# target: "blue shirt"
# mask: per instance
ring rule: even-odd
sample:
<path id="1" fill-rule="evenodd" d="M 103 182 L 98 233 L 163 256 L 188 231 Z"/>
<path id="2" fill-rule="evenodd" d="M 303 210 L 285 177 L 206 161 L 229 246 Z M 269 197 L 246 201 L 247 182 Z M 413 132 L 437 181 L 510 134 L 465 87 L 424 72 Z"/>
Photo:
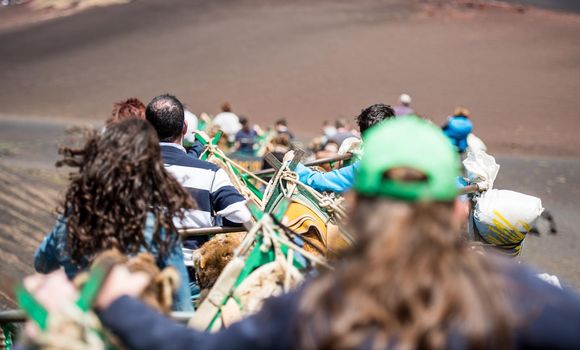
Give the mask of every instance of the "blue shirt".
<path id="1" fill-rule="evenodd" d="M 67 248 L 67 235 L 66 219 L 60 214 L 55 225 L 48 235 L 44 238 L 34 255 L 34 266 L 36 271 L 42 273 L 49 273 L 60 268 L 62 266 L 70 279 L 74 278 L 81 271 L 87 269 L 90 263 L 88 259 L 79 266 L 74 263 Z M 174 267 L 178 272 L 181 280 L 180 287 L 176 292 L 174 299 L 173 309 L 179 311 L 193 311 L 193 306 L 191 300 L 191 294 L 189 288 L 189 279 L 183 259 L 182 245 L 179 241 L 171 248 L 164 258 L 158 257 L 158 248 L 153 241 L 153 235 L 155 224 L 155 217 L 150 213 L 147 218 L 144 234 L 147 243 L 151 248 L 149 252 L 155 256 L 157 264 L 160 269 L 170 266 Z M 160 233 L 164 236 L 164 230 Z M 146 251 L 144 247 L 141 251 Z"/>
<path id="2" fill-rule="evenodd" d="M 355 163 L 345 167 L 325 173 L 314 171 L 299 163 L 295 169 L 295 171 L 298 175 L 301 182 L 311 187 L 320 192 L 327 191 L 342 193 L 352 188 L 354 184 L 355 176 L 357 170 L 359 166 L 359 162 L 355 162 Z"/>
<path id="3" fill-rule="evenodd" d="M 295 171 L 298 175 L 301 182 L 311 187 L 320 192 L 327 191 L 342 193 L 350 189 L 354 186 L 355 177 L 359 166 L 359 162 L 356 162 L 348 166 L 324 173 L 315 171 L 299 163 L 295 169 Z M 468 185 L 462 177 L 456 177 L 457 186 L 459 189 Z M 459 198 L 463 200 L 467 200 L 467 195 L 461 195 Z"/>
<path id="4" fill-rule="evenodd" d="M 253 146 L 255 142 L 255 138 L 257 137 L 257 133 L 255 130 L 251 129 L 246 132 L 243 128 L 237 132 L 235 136 L 235 140 L 240 143 L 239 150 L 240 152 L 253 154 Z"/>
<path id="5" fill-rule="evenodd" d="M 472 131 L 473 127 L 472 123 L 468 117 L 462 116 L 452 116 L 449 117 L 446 125 L 442 128 L 444 133 L 458 150 L 458 151 L 463 152 L 467 149 L 467 137 Z"/>

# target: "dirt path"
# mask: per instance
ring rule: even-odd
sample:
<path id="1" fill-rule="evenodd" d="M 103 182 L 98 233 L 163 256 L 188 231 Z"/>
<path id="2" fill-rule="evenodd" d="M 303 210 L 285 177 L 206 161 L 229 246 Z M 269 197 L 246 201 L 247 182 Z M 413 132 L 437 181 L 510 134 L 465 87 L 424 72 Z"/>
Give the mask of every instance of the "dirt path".
<path id="1" fill-rule="evenodd" d="M 501 10 L 438 10 L 435 6 L 428 12 L 418 12 L 414 1 L 391 0 L 337 1 L 289 1 L 248 0 L 243 2 L 174 0 L 163 2 L 140 0 L 130 4 L 90 10 L 83 13 L 0 35 L 0 113 L 63 118 L 103 119 L 108 113 L 113 101 L 134 95 L 146 100 L 162 92 L 172 92 L 188 102 L 194 112 L 213 111 L 225 100 L 229 100 L 237 111 L 265 124 L 280 116 L 286 116 L 296 131 L 312 136 L 324 119 L 355 115 L 364 106 L 378 101 L 392 102 L 404 90 L 413 96 L 418 110 L 440 122 L 459 103 L 472 109 L 477 131 L 495 151 L 580 156 L 580 140 L 574 131 L 580 126 L 578 118 L 580 85 L 580 17 L 539 11 L 518 12 Z"/>

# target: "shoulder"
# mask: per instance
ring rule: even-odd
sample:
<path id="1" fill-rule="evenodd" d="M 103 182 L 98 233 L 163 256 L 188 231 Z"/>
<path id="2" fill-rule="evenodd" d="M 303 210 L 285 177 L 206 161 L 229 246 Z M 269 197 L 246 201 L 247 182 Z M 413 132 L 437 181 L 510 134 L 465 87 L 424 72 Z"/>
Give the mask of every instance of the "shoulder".
<path id="1" fill-rule="evenodd" d="M 537 319 L 540 321 L 552 318 L 556 319 L 562 317 L 566 317 L 573 314 L 574 322 L 580 326 L 580 296 L 574 292 L 566 288 L 560 288 L 541 279 L 536 271 L 523 264 L 518 264 L 506 258 L 499 258 L 495 257 L 488 260 L 494 269 L 502 275 L 506 288 L 508 296 L 517 312 L 529 319 L 527 316 L 531 314 L 541 316 Z"/>
<path id="2" fill-rule="evenodd" d="M 163 160 L 167 167 L 176 166 L 187 168 L 193 168 L 214 171 L 212 172 L 216 172 L 220 169 L 218 166 L 209 162 L 201 160 L 197 158 L 190 156 L 183 152 L 177 149 L 174 150 L 167 147 L 162 147 Z"/>
<path id="3" fill-rule="evenodd" d="M 67 219 L 64 215 L 59 215 L 53 228 L 49 234 L 54 239 L 59 241 L 63 241 L 66 239 L 67 235 Z"/>

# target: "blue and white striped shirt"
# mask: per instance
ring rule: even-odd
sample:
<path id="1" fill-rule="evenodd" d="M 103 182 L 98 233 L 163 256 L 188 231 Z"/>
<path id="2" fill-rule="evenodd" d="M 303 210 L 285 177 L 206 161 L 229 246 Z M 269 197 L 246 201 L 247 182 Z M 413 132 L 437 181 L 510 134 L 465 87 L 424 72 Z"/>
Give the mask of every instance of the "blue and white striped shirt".
<path id="1" fill-rule="evenodd" d="M 245 204 L 245 199 L 233 186 L 226 172 L 214 164 L 194 158 L 188 155 L 182 146 L 174 143 L 160 143 L 162 156 L 166 168 L 191 195 L 197 204 L 197 209 L 186 211 L 185 220 L 174 223 L 177 227 L 198 228 L 225 225 L 240 225 L 250 220 L 251 215 Z M 187 241 L 183 244 L 189 248 L 196 248 L 208 239 L 202 238 L 191 242 Z"/>

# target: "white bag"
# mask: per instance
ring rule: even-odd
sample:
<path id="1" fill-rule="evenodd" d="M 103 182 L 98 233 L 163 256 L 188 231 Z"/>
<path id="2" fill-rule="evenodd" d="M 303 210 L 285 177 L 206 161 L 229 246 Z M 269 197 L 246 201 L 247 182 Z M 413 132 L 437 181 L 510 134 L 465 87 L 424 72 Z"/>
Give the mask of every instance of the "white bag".
<path id="1" fill-rule="evenodd" d="M 496 162 L 494 157 L 481 150 L 469 150 L 467 156 L 463 163 L 468 175 L 469 183 L 474 184 L 476 182 L 481 190 L 485 190 L 492 189 L 500 167 Z"/>
<path id="2" fill-rule="evenodd" d="M 521 246 L 526 234 L 534 228 L 538 219 L 544 210 L 540 198 L 535 197 L 513 191 L 492 189 L 485 192 L 480 196 L 475 205 L 473 213 L 473 220 L 480 237 L 487 243 L 509 250 L 514 255 L 519 253 Z"/>
<path id="3" fill-rule="evenodd" d="M 467 137 L 466 142 L 467 140 L 468 150 L 474 151 L 479 150 L 485 152 L 487 151 L 487 147 L 483 141 L 472 133 L 470 133 Z"/>

